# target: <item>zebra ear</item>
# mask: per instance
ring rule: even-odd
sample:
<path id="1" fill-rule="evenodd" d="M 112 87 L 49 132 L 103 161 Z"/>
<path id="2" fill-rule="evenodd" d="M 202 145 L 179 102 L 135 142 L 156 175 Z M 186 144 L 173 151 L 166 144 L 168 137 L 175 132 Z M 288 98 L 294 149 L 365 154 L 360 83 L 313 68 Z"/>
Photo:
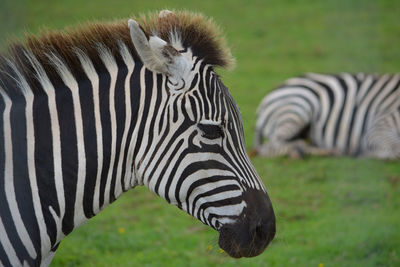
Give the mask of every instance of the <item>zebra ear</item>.
<path id="1" fill-rule="evenodd" d="M 185 78 L 185 76 L 189 74 L 191 67 L 189 60 L 167 42 L 156 36 L 150 36 L 148 40 L 145 34 L 136 21 L 129 19 L 128 24 L 132 41 L 138 54 L 145 66 L 151 70 L 168 75 L 170 80 L 173 84 L 178 83 Z"/>
<path id="2" fill-rule="evenodd" d="M 166 10 L 161 10 L 159 13 L 159 18 L 163 18 L 171 15 L 175 15 L 173 14 L 175 13 L 169 10 L 165 9 Z"/>

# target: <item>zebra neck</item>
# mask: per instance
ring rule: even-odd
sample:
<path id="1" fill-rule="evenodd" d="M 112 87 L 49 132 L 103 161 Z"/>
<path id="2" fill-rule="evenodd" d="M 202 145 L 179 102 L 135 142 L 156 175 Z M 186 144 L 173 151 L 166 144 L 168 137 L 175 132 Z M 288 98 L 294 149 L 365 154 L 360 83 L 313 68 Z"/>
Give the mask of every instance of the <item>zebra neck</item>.
<path id="1" fill-rule="evenodd" d="M 103 59 L 105 68 L 100 71 L 81 59 L 85 77 L 78 80 L 73 78 L 68 72 L 59 71 L 64 87 L 57 88 L 56 93 L 60 95 L 58 115 L 60 140 L 60 155 L 55 160 L 56 165 L 60 166 L 60 183 L 55 185 L 57 193 L 65 195 L 58 198 L 59 213 L 58 217 L 53 214 L 55 220 L 60 219 L 61 223 L 57 224 L 57 241 L 82 224 L 120 196 L 123 192 L 135 186 L 138 182 L 133 170 L 135 157 L 133 153 L 140 128 L 137 124 L 137 119 L 141 112 L 140 106 L 141 96 L 146 87 L 142 79 L 145 72 L 140 62 L 135 63 L 131 57 L 124 60 L 125 64 L 118 63 L 110 57 Z"/>
<path id="2" fill-rule="evenodd" d="M 155 102 L 154 98 L 159 99 L 159 84 L 164 83 L 164 78 L 145 69 L 141 62 L 136 62 L 127 50 L 121 48 L 121 58 L 117 60 L 109 51 L 100 55 L 104 64 L 103 68 L 95 67 L 89 58 L 83 54 L 78 56 L 84 73 L 77 75 L 57 56 L 50 56 L 57 74 L 57 79 L 51 77 L 34 55 L 26 54 L 36 82 L 31 82 L 15 65 L 10 63 L 10 79 L 0 76 L 2 83 L 0 87 L 0 107 L 3 130 L 0 140 L 4 145 L 0 147 L 0 164 L 5 167 L 0 177 L 4 184 L 1 202 L 8 205 L 0 205 L 2 219 L 7 218 L 6 225 L 12 228 L 14 224 L 24 225 L 21 218 L 31 221 L 29 227 L 25 227 L 19 238 L 27 242 L 23 244 L 28 248 L 30 257 L 35 258 L 38 254 L 44 255 L 51 249 L 56 247 L 63 237 L 92 217 L 127 190 L 138 184 L 143 184 L 135 166 L 141 161 L 148 145 L 154 140 L 149 137 L 153 130 L 151 126 L 154 105 L 161 105 L 161 101 Z M 17 195 L 25 197 L 26 201 L 16 204 Z"/>

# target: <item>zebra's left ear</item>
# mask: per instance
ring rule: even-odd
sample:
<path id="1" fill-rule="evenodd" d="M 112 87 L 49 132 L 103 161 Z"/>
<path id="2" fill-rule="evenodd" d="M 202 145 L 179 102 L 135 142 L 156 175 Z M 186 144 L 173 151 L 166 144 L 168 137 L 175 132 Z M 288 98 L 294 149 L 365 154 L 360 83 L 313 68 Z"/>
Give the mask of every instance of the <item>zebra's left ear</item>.
<path id="1" fill-rule="evenodd" d="M 167 42 L 156 36 L 150 36 L 148 39 L 139 25 L 135 20 L 129 19 L 128 24 L 132 41 L 139 56 L 146 67 L 153 71 L 159 72 L 167 75 L 169 79 L 169 83 L 173 86 L 173 89 L 182 89 L 185 85 L 185 78 L 189 76 L 191 68 L 191 64 L 188 59 Z"/>

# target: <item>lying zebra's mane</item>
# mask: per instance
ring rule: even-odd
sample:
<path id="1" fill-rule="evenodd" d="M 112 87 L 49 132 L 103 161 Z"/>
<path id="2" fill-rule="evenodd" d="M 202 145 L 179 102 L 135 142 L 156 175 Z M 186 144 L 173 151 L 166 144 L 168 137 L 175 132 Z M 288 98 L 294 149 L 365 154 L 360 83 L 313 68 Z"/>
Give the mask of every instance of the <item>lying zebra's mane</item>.
<path id="1" fill-rule="evenodd" d="M 49 58 L 52 54 L 56 56 L 69 67 L 73 75 L 77 78 L 81 77 L 84 73 L 77 55 L 80 51 L 84 52 L 92 61 L 96 68 L 104 67 L 99 55 L 99 48 L 108 50 L 115 58 L 117 62 L 121 62 L 120 48 L 122 44 L 128 48 L 134 58 L 138 58 L 137 54 L 131 40 L 128 25 L 128 19 L 105 23 L 89 23 L 61 31 L 47 31 L 38 36 L 27 36 L 25 41 L 12 44 L 5 55 L 0 56 L 0 87 L 9 87 L 10 78 L 16 79 L 15 71 L 10 68 L 9 62 L 12 62 L 28 81 L 31 85 L 35 83 L 35 75 L 28 58 L 27 54 L 33 55 L 41 64 L 52 82 L 60 81 L 57 71 Z M 184 48 L 191 48 L 194 55 L 204 60 L 204 63 L 228 68 L 232 65 L 233 60 L 218 27 L 211 19 L 207 19 L 202 15 L 184 11 L 178 11 L 160 18 L 157 13 L 151 13 L 147 16 L 140 16 L 137 20 L 147 35 L 156 34 L 169 43 L 173 33 L 177 33 Z"/>

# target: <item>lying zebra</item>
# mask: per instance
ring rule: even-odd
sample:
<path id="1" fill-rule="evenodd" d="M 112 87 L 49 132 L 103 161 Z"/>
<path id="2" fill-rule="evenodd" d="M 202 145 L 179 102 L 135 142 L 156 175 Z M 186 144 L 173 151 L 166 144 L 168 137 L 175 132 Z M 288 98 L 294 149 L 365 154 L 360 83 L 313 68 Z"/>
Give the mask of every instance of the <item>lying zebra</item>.
<path id="1" fill-rule="evenodd" d="M 264 156 L 272 156 L 287 155 L 297 157 L 305 154 L 318 155 L 345 155 L 373 157 L 383 159 L 394 159 L 400 157 L 400 75 L 369 75 L 361 73 L 354 75 L 346 73 L 331 75 L 309 73 L 304 76 L 288 79 L 284 84 L 265 96 L 258 108 L 255 135 L 254 153 Z"/>
<path id="2" fill-rule="evenodd" d="M 214 24 L 201 15 L 184 12 L 173 13 L 164 11 L 139 22 L 133 20 L 110 23 L 90 24 L 81 29 L 29 38 L 25 44 L 15 44 L 0 60 L 0 266 L 28 266 L 48 265 L 63 238 L 114 201 L 124 192 L 138 185 L 144 185 L 156 194 L 219 232 L 219 245 L 232 257 L 251 257 L 261 253 L 275 236 L 275 216 L 266 189 L 246 153 L 240 112 L 231 95 L 215 71 L 214 67 L 227 67 L 231 61 L 231 56 Z"/>

